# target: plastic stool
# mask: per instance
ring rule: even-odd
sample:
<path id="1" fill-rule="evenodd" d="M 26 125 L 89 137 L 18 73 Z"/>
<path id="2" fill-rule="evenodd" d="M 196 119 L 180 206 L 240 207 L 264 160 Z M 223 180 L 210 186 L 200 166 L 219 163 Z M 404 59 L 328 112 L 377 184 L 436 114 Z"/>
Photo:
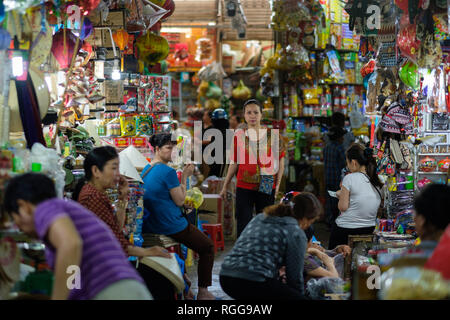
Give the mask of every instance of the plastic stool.
<path id="1" fill-rule="evenodd" d="M 205 233 L 210 237 L 214 244 L 214 252 L 216 253 L 218 248 L 220 248 L 223 252 L 224 248 L 224 240 L 222 226 L 221 224 L 202 224 Z"/>

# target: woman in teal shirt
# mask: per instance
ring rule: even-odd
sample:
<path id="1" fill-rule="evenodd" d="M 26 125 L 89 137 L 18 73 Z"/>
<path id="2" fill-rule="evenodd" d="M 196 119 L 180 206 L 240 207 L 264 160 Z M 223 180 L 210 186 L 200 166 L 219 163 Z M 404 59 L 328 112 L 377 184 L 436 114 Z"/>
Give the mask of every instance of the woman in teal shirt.
<path id="1" fill-rule="evenodd" d="M 171 140 L 171 134 L 167 133 L 159 133 L 151 137 L 150 142 L 155 152 L 154 160 L 143 171 L 142 175 L 144 182 L 145 193 L 144 196 L 144 206 L 145 212 L 143 226 L 143 232 L 166 235 L 183 244 L 199 254 L 198 270 L 198 283 L 199 291 L 197 297 L 198 300 L 216 299 L 208 290 L 208 286 L 211 286 L 212 278 L 212 272 L 214 260 L 214 246 L 212 241 L 202 232 L 197 228 L 188 222 L 183 215 L 180 207 L 184 205 L 186 193 L 186 179 L 193 174 L 194 167 L 192 164 L 185 166 L 182 175 L 180 184 L 175 170 L 167 165 L 171 160 L 172 152 L 173 148 L 176 143 Z"/>

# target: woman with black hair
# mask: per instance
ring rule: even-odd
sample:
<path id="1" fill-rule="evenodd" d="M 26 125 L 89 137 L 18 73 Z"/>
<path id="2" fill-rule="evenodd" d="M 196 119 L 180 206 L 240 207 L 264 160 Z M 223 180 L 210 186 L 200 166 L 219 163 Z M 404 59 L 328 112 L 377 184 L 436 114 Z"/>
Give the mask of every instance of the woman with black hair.
<path id="1" fill-rule="evenodd" d="M 128 262 L 127 258 L 112 231 L 97 217 L 91 212 L 74 201 L 57 198 L 54 182 L 48 177 L 42 174 L 29 173 L 12 178 L 6 187 L 5 194 L 4 208 L 13 218 L 15 223 L 23 232 L 44 242 L 45 246 L 47 263 L 54 272 L 54 279 L 51 299 L 59 300 L 117 300 L 121 299 L 138 300 L 150 300 L 151 296 L 142 279 Z M 68 268 L 78 266 L 78 273 L 67 272 Z M 75 275 L 75 285 L 72 289 L 67 285 L 73 283 Z"/>
<path id="2" fill-rule="evenodd" d="M 343 180 L 341 189 L 336 192 L 336 196 L 339 198 L 338 207 L 341 213 L 332 228 L 329 244 L 329 248 L 333 248 L 339 245 L 348 243 L 348 235 L 372 234 L 375 228 L 377 213 L 381 203 L 382 199 L 381 189 L 383 185 L 378 176 L 376 170 L 376 162 L 373 156 L 373 150 L 370 148 L 365 148 L 359 144 L 353 144 L 346 152 L 347 169 L 352 173 L 346 175 Z"/>
<path id="3" fill-rule="evenodd" d="M 228 186 L 235 174 L 237 176 L 236 199 L 236 206 L 237 234 L 238 237 L 253 217 L 254 208 L 256 208 L 256 212 L 262 212 L 264 208 L 274 204 L 275 196 L 279 189 L 284 169 L 284 160 L 285 152 L 282 147 L 281 137 L 272 130 L 263 128 L 261 124 L 262 112 L 262 105 L 256 100 L 252 99 L 244 102 L 244 118 L 249 128 L 242 130 L 236 130 L 233 140 L 231 161 L 220 195 L 225 198 Z"/>
<path id="4" fill-rule="evenodd" d="M 247 225 L 230 253 L 225 258 L 220 273 L 220 284 L 225 293 L 235 299 L 305 299 L 303 272 L 305 255 L 307 247 L 307 240 L 304 230 L 308 229 L 314 221 L 318 218 L 322 211 L 322 207 L 319 201 L 313 194 L 304 192 L 293 196 L 292 192 L 285 196 L 280 204 L 270 206 L 265 208 L 263 213 L 259 214 Z M 282 266 L 286 266 L 286 284 L 279 280 L 279 271 Z"/>
<path id="5" fill-rule="evenodd" d="M 198 271 L 198 283 L 199 291 L 197 297 L 198 300 L 207 300 L 216 298 L 208 291 L 208 286 L 212 285 L 212 271 L 214 260 L 214 246 L 212 241 L 202 232 L 196 227 L 189 223 L 183 214 L 181 208 L 185 202 L 187 178 L 193 174 L 194 167 L 193 164 L 189 164 L 184 167 L 181 177 L 181 184 L 178 179 L 176 171 L 167 164 L 171 163 L 173 147 L 177 143 L 171 140 L 171 134 L 167 133 L 154 134 L 150 139 L 150 143 L 154 149 L 155 155 L 151 163 L 143 169 L 142 175 L 145 190 L 144 199 L 144 206 L 145 212 L 143 226 L 143 232 L 166 235 L 191 249 L 199 254 Z"/>
<path id="6" fill-rule="evenodd" d="M 127 240 L 122 232 L 125 220 L 128 195 L 129 192 L 128 183 L 125 177 L 121 176 L 119 172 L 119 159 L 118 154 L 115 148 L 108 146 L 105 146 L 92 149 L 86 157 L 84 163 L 85 179 L 79 182 L 74 193 L 74 200 L 76 200 L 82 205 L 97 215 L 101 220 L 107 224 L 120 243 L 124 252 L 128 256 L 144 257 L 149 256 L 158 256 L 170 258 L 170 254 L 163 248 L 156 246 L 148 248 L 143 248 L 134 246 Z M 163 300 L 174 299 L 174 290 L 169 281 L 162 275 L 144 265 L 140 264 L 138 270 L 141 275 L 144 279 L 155 300 Z M 106 193 L 106 189 L 115 187 L 119 186 L 119 203 L 116 214 Z"/>

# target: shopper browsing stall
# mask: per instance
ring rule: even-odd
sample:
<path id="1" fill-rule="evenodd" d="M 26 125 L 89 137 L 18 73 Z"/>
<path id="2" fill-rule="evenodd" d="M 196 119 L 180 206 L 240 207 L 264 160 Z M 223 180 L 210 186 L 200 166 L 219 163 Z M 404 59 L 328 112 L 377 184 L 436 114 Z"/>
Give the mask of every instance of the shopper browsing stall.
<path id="1" fill-rule="evenodd" d="M 55 186 L 51 179 L 41 174 L 29 173 L 13 178 L 6 187 L 4 205 L 5 209 L 13 218 L 17 226 L 28 235 L 36 237 L 43 241 L 46 247 L 46 256 L 48 264 L 54 272 L 54 281 L 51 299 L 59 300 L 72 299 L 81 300 L 89 299 L 100 300 L 119 299 L 142 300 L 148 300 L 152 298 L 139 275 L 129 263 L 115 236 L 107 226 L 91 212 L 75 202 L 56 198 Z M 69 266 L 79 266 L 80 274 L 80 286 L 70 290 L 67 285 L 69 279 L 74 273 L 67 273 Z"/>
<path id="2" fill-rule="evenodd" d="M 304 232 L 317 218 L 321 213 L 322 208 L 320 203 L 314 195 L 309 193 L 302 193 L 292 197 L 292 193 L 288 193 L 282 203 L 265 208 L 264 212 L 254 217 L 244 230 L 232 250 L 225 258 L 220 273 L 220 283 L 223 290 L 234 299 L 304 299 L 303 267 L 307 244 L 307 240 Z M 279 270 L 284 264 L 286 268 L 287 283 L 282 283 L 278 278 Z"/>
<path id="3" fill-rule="evenodd" d="M 347 167 L 351 173 L 345 176 L 342 182 L 342 187 L 336 194 L 339 199 L 338 207 L 341 213 L 333 226 L 330 237 L 329 248 L 333 248 L 341 244 L 348 244 L 348 235 L 353 235 L 372 234 L 375 228 L 377 213 L 381 203 L 382 198 L 381 189 L 383 185 L 379 179 L 376 170 L 376 163 L 374 158 L 372 149 L 364 147 L 358 144 L 353 144 L 346 152 Z"/>
<path id="4" fill-rule="evenodd" d="M 94 148 L 86 157 L 84 163 L 85 178 L 78 184 L 73 198 L 86 208 L 93 212 L 104 222 L 109 226 L 120 243 L 124 252 L 128 256 L 144 257 L 147 256 L 158 256 L 170 258 L 170 254 L 163 248 L 156 246 L 149 248 L 143 248 L 134 246 L 127 240 L 122 232 L 125 220 L 127 202 L 129 190 L 127 179 L 119 174 L 119 157 L 115 148 L 108 146 Z M 174 297 L 174 293 L 170 282 L 164 276 L 144 265 L 140 264 L 138 271 L 144 279 L 149 289 L 156 300 L 162 299 L 166 300 Z M 115 187 L 119 185 L 119 202 L 116 215 L 106 193 L 106 189 Z M 161 283 L 165 285 L 156 285 Z"/>
<path id="5" fill-rule="evenodd" d="M 330 129 L 326 137 L 328 137 L 328 141 L 323 151 L 324 158 L 325 178 L 326 191 L 338 191 L 341 180 L 341 173 L 346 164 L 345 157 L 345 150 L 343 146 L 346 131 L 342 128 L 335 126 Z M 326 220 L 331 227 L 339 214 L 338 205 L 338 200 L 327 193 L 326 196 Z"/>
<path id="6" fill-rule="evenodd" d="M 186 246 L 199 254 L 198 269 L 198 281 L 199 291 L 196 299 L 214 299 L 214 296 L 207 290 L 212 281 L 212 271 L 214 260 L 214 247 L 212 241 L 205 234 L 189 223 L 187 219 L 183 216 L 181 208 L 185 202 L 187 178 L 193 174 L 194 167 L 192 164 L 186 165 L 182 173 L 181 182 L 178 180 L 176 171 L 168 165 L 171 160 L 172 152 L 175 142 L 171 141 L 171 134 L 167 133 L 159 133 L 151 137 L 150 142 L 155 151 L 155 155 L 151 164 L 144 168 L 142 175 L 145 186 L 144 204 L 145 212 L 143 226 L 143 232 L 166 235 L 174 239 L 178 242 Z"/>
<path id="7" fill-rule="evenodd" d="M 264 208 L 274 203 L 275 195 L 278 192 L 284 169 L 284 160 L 285 153 L 281 146 L 282 145 L 280 137 L 272 130 L 265 129 L 261 127 L 262 107 L 258 101 L 252 99 L 244 103 L 244 115 L 248 128 L 236 131 L 233 141 L 231 162 L 229 167 L 220 196 L 225 197 L 228 186 L 233 176 L 237 174 L 236 203 L 237 236 L 239 236 L 252 218 L 254 208 L 256 207 L 256 212 L 262 212 Z M 271 148 L 275 145 L 275 149 Z"/>

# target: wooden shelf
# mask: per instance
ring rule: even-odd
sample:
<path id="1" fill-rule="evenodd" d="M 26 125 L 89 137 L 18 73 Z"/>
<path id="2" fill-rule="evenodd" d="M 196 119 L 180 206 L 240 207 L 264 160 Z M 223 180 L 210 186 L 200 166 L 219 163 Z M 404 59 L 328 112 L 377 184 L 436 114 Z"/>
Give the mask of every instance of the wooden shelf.
<path id="1" fill-rule="evenodd" d="M 364 86 L 363 84 L 355 83 L 320 83 L 317 85 L 323 86 L 328 85 L 332 86 L 334 85 L 351 86 Z"/>
<path id="2" fill-rule="evenodd" d="M 432 172 L 427 172 L 419 171 L 418 174 L 423 175 L 429 175 L 427 174 L 436 175 L 447 175 L 447 173 L 445 172 L 434 171 Z"/>

